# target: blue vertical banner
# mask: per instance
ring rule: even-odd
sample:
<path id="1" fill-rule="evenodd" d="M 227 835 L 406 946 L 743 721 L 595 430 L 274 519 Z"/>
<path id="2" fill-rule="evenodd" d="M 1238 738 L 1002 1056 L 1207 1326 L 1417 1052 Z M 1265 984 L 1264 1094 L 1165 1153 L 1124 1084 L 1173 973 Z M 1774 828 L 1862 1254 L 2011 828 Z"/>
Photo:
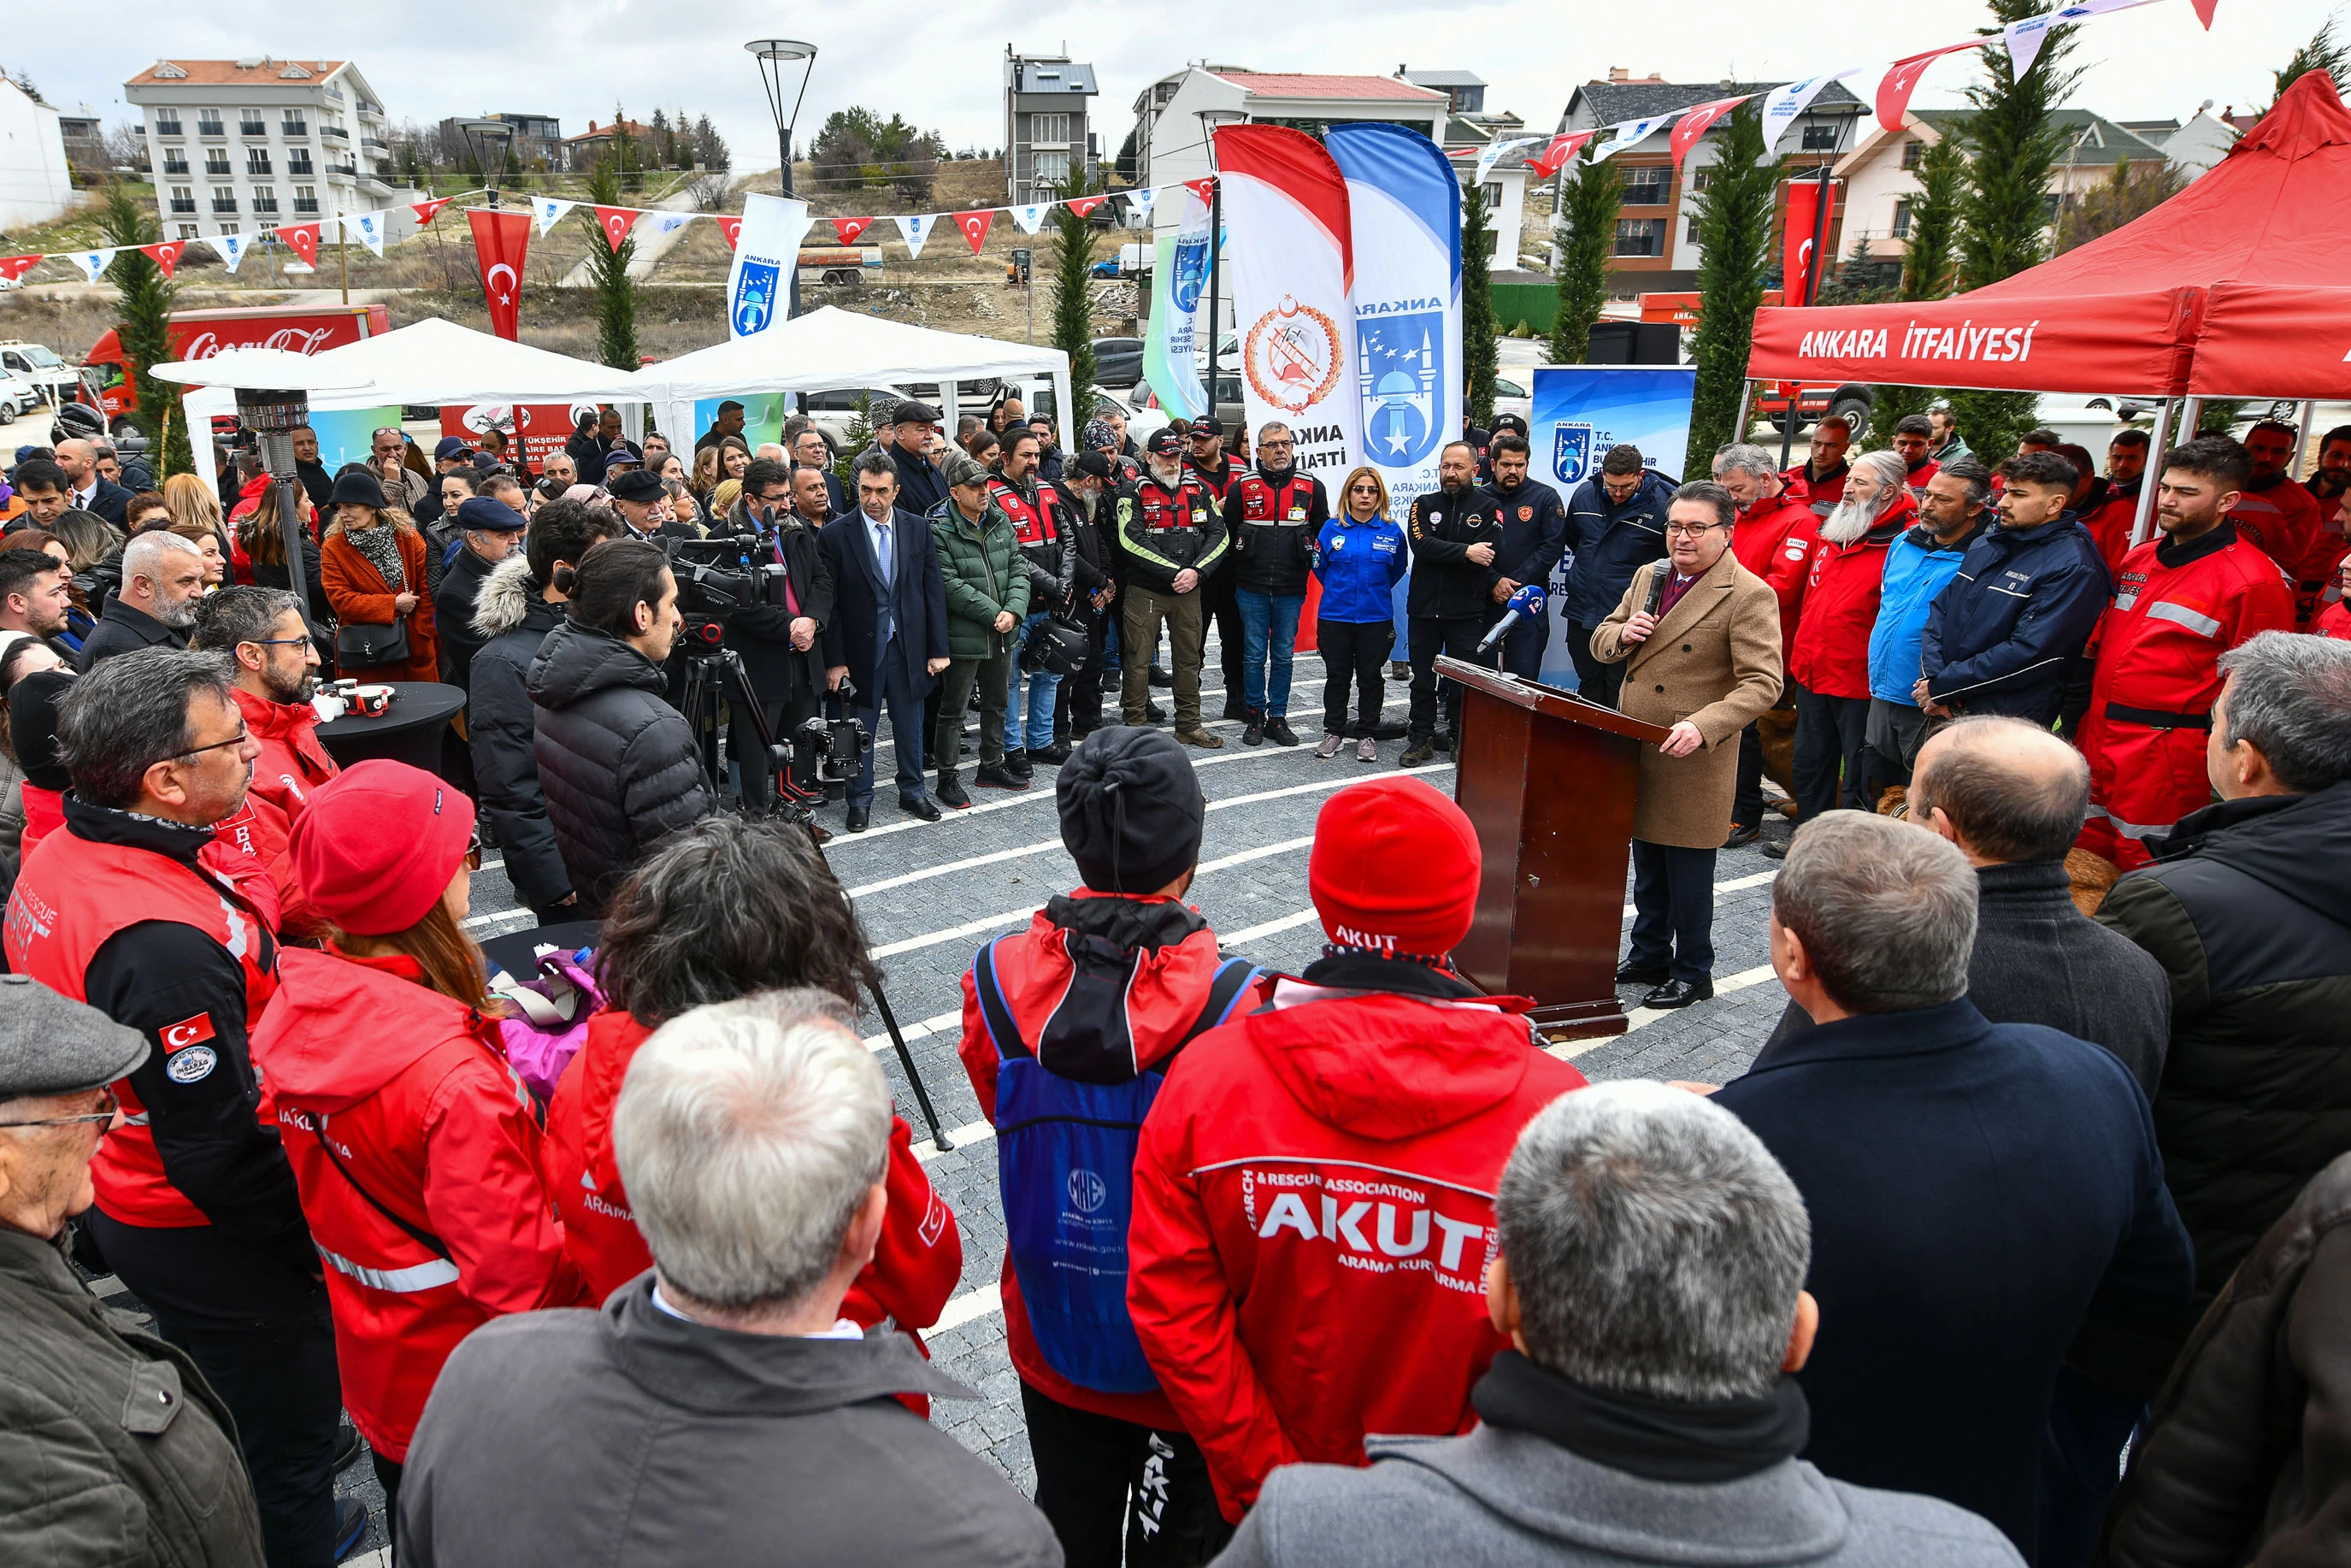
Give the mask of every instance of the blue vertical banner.
<path id="1" fill-rule="evenodd" d="M 1531 476 L 1553 485 L 1573 512 L 1576 488 L 1598 473 L 1601 461 L 1612 445 L 1629 443 L 1641 450 L 1646 465 L 1677 481 L 1687 446 L 1696 371 L 1689 366 L 1541 366 L 1533 371 Z M 1566 581 L 1573 561 L 1572 539 L 1549 584 L 1552 628 L 1541 667 L 1544 683 L 1573 688 L 1576 683 L 1565 618 Z"/>

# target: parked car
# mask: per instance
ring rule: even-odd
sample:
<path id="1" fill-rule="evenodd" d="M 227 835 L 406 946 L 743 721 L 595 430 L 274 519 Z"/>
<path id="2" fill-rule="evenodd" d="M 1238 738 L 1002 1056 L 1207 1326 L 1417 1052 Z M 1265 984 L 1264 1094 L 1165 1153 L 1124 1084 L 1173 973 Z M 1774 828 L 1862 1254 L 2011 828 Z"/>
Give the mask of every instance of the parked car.
<path id="1" fill-rule="evenodd" d="M 1096 364 L 1096 380 L 1104 387 L 1130 387 L 1143 380 L 1144 340 L 1135 337 L 1103 337 L 1092 340 L 1092 346 Z"/>
<path id="2" fill-rule="evenodd" d="M 897 402 L 914 395 L 904 390 L 883 384 L 824 390 L 805 394 L 805 412 L 825 440 L 829 450 L 838 455 L 848 437 L 850 427 L 870 405 L 869 424 L 874 417 L 886 416 Z"/>
<path id="3" fill-rule="evenodd" d="M 1494 412 L 1498 415 L 1507 413 L 1515 413 L 1531 424 L 1531 394 L 1526 386 L 1507 377 L 1498 376 L 1495 382 Z"/>
<path id="4" fill-rule="evenodd" d="M 1096 383 L 1088 388 L 1084 402 L 1088 419 L 1101 417 L 1105 411 L 1115 411 L 1125 417 L 1129 437 L 1139 448 L 1152 433 L 1170 423 L 1169 416 L 1151 397 L 1147 384 L 1137 387 L 1132 395 L 1122 395 Z"/>
<path id="5" fill-rule="evenodd" d="M 1798 384 L 1794 414 L 1798 434 L 1825 414 L 1834 413 L 1849 421 L 1856 443 L 1867 434 L 1874 408 L 1875 391 L 1865 383 L 1806 383 Z M 1775 430 L 1784 429 L 1789 416 L 1788 382 L 1760 382 L 1750 413 L 1764 415 Z"/>
<path id="6" fill-rule="evenodd" d="M 10 372 L 0 372 L 0 426 L 13 423 L 20 413 L 29 412 L 44 402 L 40 388 L 22 375 Z"/>

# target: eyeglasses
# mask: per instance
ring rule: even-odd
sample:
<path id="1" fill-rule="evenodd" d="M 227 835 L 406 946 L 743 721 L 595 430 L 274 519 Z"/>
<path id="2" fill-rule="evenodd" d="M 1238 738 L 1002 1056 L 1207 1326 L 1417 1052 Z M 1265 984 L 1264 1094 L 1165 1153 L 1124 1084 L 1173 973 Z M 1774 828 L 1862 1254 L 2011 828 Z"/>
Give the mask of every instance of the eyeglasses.
<path id="1" fill-rule="evenodd" d="M 95 1112 L 69 1116 L 18 1121 L 0 1122 L 0 1128 L 67 1126 L 91 1123 L 110 1124 L 120 1112 L 120 1100 L 111 1085 L 100 1089 L 100 1109 Z"/>
<path id="2" fill-rule="evenodd" d="M 1667 536 L 1696 538 L 1723 525 L 1716 524 L 1693 525 L 1669 522 L 1664 529 Z"/>
<path id="3" fill-rule="evenodd" d="M 483 843 L 478 821 L 471 831 L 465 855 L 465 863 L 468 871 L 477 871 L 481 869 Z"/>
<path id="4" fill-rule="evenodd" d="M 234 747 L 242 747 L 249 738 L 249 731 L 242 726 L 236 734 L 223 740 L 188 748 L 157 759 L 157 762 L 168 762 L 194 758 L 206 752 Z M 150 768 L 157 763 L 149 763 Z"/>
<path id="5" fill-rule="evenodd" d="M 298 645 L 308 643 L 312 640 L 307 636 L 273 639 L 250 639 L 246 641 L 252 645 L 266 646 L 283 645 Z"/>

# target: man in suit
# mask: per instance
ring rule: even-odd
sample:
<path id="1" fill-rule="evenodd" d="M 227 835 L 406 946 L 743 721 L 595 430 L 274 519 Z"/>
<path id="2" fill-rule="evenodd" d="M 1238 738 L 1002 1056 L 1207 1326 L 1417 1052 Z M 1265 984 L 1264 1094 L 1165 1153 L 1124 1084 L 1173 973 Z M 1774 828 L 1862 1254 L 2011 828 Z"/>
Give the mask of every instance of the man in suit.
<path id="1" fill-rule="evenodd" d="M 1612 613 L 1591 635 L 1589 654 L 1604 665 L 1623 665 L 1616 704 L 1626 716 L 1670 727 L 1665 742 L 1642 751 L 1633 844 L 1635 915 L 1628 956 L 1617 971 L 1617 982 L 1651 985 L 1643 1005 L 1673 1009 L 1711 997 L 1713 883 L 1717 852 L 1729 832 L 1741 730 L 1776 702 L 1783 677 L 1777 595 L 1729 551 L 1738 507 L 1729 489 L 1709 480 L 1681 485 L 1666 514 L 1667 559 L 1640 567 Z"/>
<path id="2" fill-rule="evenodd" d="M 2195 1283 L 2190 1241 L 2169 1196 L 2146 1096 L 2110 1052 L 2043 1025 L 1990 1023 L 1966 994 L 1978 918 L 1979 880 L 1958 845 L 1905 821 L 1839 810 L 1801 827 L 1773 888 L 1770 933 L 1773 969 L 1815 1025 L 1766 1049 L 1747 1073 L 1715 1095 L 1761 1137 L 1801 1190 L 1814 1228 L 1810 1289 L 1828 1326 L 1800 1377 L 1813 1415 L 1806 1458 L 1834 1480 L 1936 1495 L 1988 1517 L 2029 1557 L 2035 1552 L 2043 1438 L 2061 1365 L 2085 1316 L 2147 1322 L 2179 1310 Z"/>
<path id="3" fill-rule="evenodd" d="M 98 469 L 96 446 L 90 441 L 78 438 L 57 443 L 54 458 L 66 474 L 72 490 L 69 506 L 91 512 L 118 528 L 123 527 L 125 507 L 132 492 L 108 480 Z"/>
<path id="4" fill-rule="evenodd" d="M 860 455 L 853 469 L 859 507 L 828 523 L 819 535 L 819 559 L 835 584 L 834 616 L 822 628 L 828 690 L 838 692 L 846 679 L 855 689 L 848 703 L 851 715 L 875 734 L 886 702 L 894 744 L 900 805 L 909 815 L 935 822 L 943 813 L 926 791 L 924 769 L 924 697 L 949 662 L 945 590 L 927 522 L 895 507 L 898 488 L 894 462 L 876 450 Z M 867 830 L 873 790 L 873 753 L 868 747 L 847 797 L 847 827 L 853 833 Z"/>

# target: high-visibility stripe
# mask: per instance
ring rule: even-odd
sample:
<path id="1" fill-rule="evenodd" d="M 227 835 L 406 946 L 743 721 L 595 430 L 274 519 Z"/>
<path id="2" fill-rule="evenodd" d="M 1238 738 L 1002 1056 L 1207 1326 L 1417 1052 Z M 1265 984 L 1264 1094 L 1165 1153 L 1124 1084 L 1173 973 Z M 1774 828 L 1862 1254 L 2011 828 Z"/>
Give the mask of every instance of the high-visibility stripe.
<path id="1" fill-rule="evenodd" d="M 2119 834 L 2137 840 L 2143 840 L 2151 835 L 2168 834 L 2176 828 L 2177 823 L 2149 824 L 2137 824 L 2126 821 L 2103 806 L 2093 803 L 2088 809 L 2089 816 L 2106 819 Z"/>
<path id="2" fill-rule="evenodd" d="M 2207 637 L 2217 639 L 2220 636 L 2223 629 L 2220 621 L 2173 601 L 2158 601 L 2147 608 L 2144 614 L 2150 619 L 2161 619 L 2187 628 Z"/>
<path id="3" fill-rule="evenodd" d="M 371 1288 L 392 1293 L 417 1293 L 457 1282 L 460 1277 L 457 1268 L 450 1260 L 437 1259 L 425 1263 L 397 1270 L 380 1270 L 359 1264 L 321 1247 L 316 1249 L 324 1260 L 350 1278 Z"/>

